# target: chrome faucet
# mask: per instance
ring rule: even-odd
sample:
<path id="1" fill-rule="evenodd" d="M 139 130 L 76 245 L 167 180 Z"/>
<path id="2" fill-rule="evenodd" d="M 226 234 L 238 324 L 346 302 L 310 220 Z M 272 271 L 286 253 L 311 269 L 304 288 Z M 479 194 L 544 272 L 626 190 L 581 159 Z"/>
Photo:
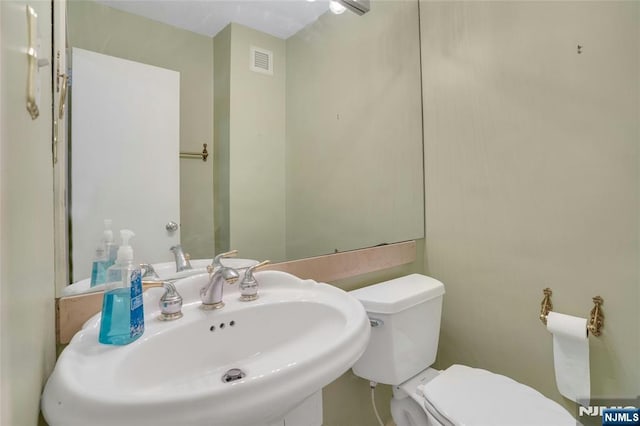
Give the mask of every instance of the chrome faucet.
<path id="1" fill-rule="evenodd" d="M 232 251 L 220 254 L 215 257 L 211 265 L 206 268 L 209 273 L 209 281 L 200 291 L 202 303 L 201 307 L 207 310 L 223 308 L 224 304 L 222 300 L 224 282 L 232 284 L 239 278 L 239 274 L 235 269 L 221 265 L 221 259 L 235 256 L 238 253 L 236 249 Z"/>
<path id="2" fill-rule="evenodd" d="M 175 258 L 176 266 L 176 272 L 180 272 L 186 270 L 191 270 L 192 268 L 188 255 L 184 253 L 182 248 L 179 244 L 171 247 L 170 249 L 173 253 Z"/>
<path id="3" fill-rule="evenodd" d="M 247 270 L 242 281 L 239 286 L 241 294 L 240 299 L 242 301 L 252 301 L 258 299 L 257 289 L 258 291 L 258 284 L 253 274 L 254 270 L 263 266 L 271 262 L 268 260 L 266 260 L 250 267 Z"/>

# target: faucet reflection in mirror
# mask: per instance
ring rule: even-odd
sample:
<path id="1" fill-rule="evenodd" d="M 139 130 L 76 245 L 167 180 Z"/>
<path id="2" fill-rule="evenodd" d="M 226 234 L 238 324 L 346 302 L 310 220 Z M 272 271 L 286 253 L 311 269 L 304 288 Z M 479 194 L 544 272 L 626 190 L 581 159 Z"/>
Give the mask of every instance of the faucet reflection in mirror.
<path id="1" fill-rule="evenodd" d="M 192 268 L 190 261 L 190 256 L 184 253 L 181 244 L 176 245 L 171 247 L 170 250 L 174 254 L 176 265 L 176 272 L 181 272 L 187 270 L 191 270 Z"/>

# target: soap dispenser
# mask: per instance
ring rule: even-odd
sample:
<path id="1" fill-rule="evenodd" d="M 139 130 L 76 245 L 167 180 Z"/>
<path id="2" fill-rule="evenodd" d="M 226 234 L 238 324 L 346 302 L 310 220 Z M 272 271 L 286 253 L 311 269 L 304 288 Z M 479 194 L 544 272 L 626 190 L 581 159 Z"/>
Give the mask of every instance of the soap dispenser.
<path id="1" fill-rule="evenodd" d="M 105 250 L 105 254 L 107 259 L 107 268 L 115 264 L 116 259 L 117 255 L 118 246 L 114 242 L 113 233 L 111 229 L 112 221 L 109 219 L 104 219 L 104 228 L 103 237 Z"/>
<path id="2" fill-rule="evenodd" d="M 133 262 L 133 250 L 129 243 L 129 239 L 134 236 L 133 232 L 125 229 L 120 231 L 122 242 L 117 252 L 117 258 L 115 264 L 106 271 L 106 280 L 100 326 L 99 342 L 104 344 L 123 345 L 133 342 L 144 333 L 144 320 L 142 286 L 140 269 Z"/>
<path id="3" fill-rule="evenodd" d="M 104 219 L 104 227 L 103 236 L 96 249 L 95 256 L 93 261 L 90 282 L 90 286 L 93 287 L 100 284 L 104 284 L 106 279 L 106 270 L 115 263 L 117 246 L 113 242 L 113 233 L 111 229 L 111 225 L 112 221 L 109 219 Z"/>
<path id="4" fill-rule="evenodd" d="M 91 272 L 90 283 L 90 287 L 93 287 L 97 285 L 104 284 L 106 276 L 107 262 L 107 256 L 106 258 L 104 243 L 103 245 L 102 240 L 97 247 L 95 252 L 95 256 L 93 260 Z"/>

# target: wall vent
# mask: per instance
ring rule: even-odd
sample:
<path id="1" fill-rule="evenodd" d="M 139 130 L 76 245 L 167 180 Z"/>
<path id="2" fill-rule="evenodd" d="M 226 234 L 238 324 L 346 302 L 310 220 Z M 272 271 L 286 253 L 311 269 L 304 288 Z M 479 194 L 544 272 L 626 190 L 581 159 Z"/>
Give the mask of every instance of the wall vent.
<path id="1" fill-rule="evenodd" d="M 273 75 L 273 52 L 268 50 L 252 46 L 251 45 L 250 52 L 250 69 L 255 72 L 264 73 L 264 74 Z"/>

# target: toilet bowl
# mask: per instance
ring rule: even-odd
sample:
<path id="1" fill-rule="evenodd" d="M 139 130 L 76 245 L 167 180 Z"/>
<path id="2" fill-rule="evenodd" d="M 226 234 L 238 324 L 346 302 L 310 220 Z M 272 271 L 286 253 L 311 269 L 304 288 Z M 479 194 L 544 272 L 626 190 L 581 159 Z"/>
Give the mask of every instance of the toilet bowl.
<path id="1" fill-rule="evenodd" d="M 430 367 L 434 362 L 438 344 L 444 285 L 435 279 L 419 274 L 414 274 L 351 291 L 352 295 L 361 301 L 369 316 L 372 327 L 371 339 L 365 352 L 353 367 L 354 374 L 374 382 L 393 385 L 393 397 L 391 403 L 391 414 L 397 426 L 475 425 L 480 426 L 574 426 L 577 422 L 564 408 L 532 388 L 505 376 L 476 368 L 456 364 L 440 372 Z"/>

